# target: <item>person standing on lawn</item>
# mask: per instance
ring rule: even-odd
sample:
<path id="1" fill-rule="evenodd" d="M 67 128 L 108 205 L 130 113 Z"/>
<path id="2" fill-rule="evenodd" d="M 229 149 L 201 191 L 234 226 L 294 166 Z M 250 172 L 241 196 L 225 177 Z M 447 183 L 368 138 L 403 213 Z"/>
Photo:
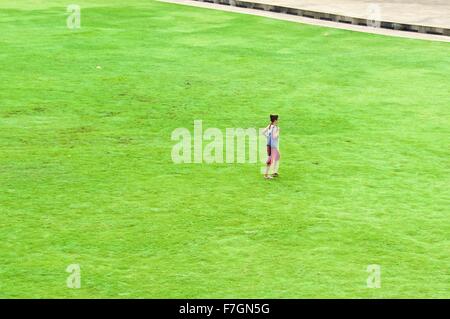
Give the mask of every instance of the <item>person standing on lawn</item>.
<path id="1" fill-rule="evenodd" d="M 279 152 L 278 147 L 279 134 L 280 130 L 278 126 L 278 115 L 270 115 L 270 124 L 265 128 L 263 132 L 267 138 L 267 148 L 268 158 L 266 162 L 266 168 L 264 176 L 265 179 L 271 179 L 274 177 L 278 177 L 278 168 L 280 156 Z M 273 169 L 273 174 L 269 176 L 269 172 L 272 165 Z"/>

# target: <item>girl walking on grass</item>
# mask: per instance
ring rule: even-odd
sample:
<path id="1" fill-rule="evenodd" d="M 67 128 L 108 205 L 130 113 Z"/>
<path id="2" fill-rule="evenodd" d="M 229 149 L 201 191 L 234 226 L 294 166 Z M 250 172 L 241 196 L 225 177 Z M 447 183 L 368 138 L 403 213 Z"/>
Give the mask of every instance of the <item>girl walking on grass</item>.
<path id="1" fill-rule="evenodd" d="M 278 126 L 278 115 L 270 115 L 270 124 L 265 128 L 263 132 L 267 139 L 267 148 L 268 158 L 266 162 L 266 168 L 264 176 L 265 179 L 271 179 L 274 177 L 278 177 L 278 166 L 280 155 L 278 148 L 278 144 L 279 134 L 280 130 Z M 269 172 L 272 165 L 273 169 L 273 174 L 269 176 Z"/>

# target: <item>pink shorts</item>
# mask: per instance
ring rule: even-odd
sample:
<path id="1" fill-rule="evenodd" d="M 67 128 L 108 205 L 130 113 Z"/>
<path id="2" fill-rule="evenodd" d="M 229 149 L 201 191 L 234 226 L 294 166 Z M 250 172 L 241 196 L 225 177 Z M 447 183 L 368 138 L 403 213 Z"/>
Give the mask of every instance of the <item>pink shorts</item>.
<path id="1" fill-rule="evenodd" d="M 278 161 L 280 158 L 280 154 L 277 148 L 274 148 L 268 145 L 267 144 L 267 148 L 268 158 L 266 162 L 267 165 L 271 165 L 272 163 L 272 161 Z"/>

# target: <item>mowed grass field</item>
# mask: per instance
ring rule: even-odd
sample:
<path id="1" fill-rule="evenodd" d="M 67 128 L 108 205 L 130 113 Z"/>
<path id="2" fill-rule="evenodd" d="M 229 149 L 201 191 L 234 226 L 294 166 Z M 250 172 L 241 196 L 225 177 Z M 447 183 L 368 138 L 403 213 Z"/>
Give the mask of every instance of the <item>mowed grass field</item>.
<path id="1" fill-rule="evenodd" d="M 66 27 L 66 1 L 1 1 L 0 10 L 0 298 L 102 298 L 450 298 L 450 127 L 450 44 L 388 37 L 304 25 L 251 16 L 142 0 L 76 1 L 81 7 L 81 29 L 72 31 Z M 265 127 L 269 113 L 280 114 L 282 162 L 278 181 L 263 181 L 260 164 L 173 164 L 171 157 L 173 129 L 184 127 L 193 132 L 193 120 L 203 120 L 203 128 Z M 67 265 L 81 265 L 81 289 L 66 288 Z M 367 265 L 381 265 L 381 289 L 367 289 Z"/>

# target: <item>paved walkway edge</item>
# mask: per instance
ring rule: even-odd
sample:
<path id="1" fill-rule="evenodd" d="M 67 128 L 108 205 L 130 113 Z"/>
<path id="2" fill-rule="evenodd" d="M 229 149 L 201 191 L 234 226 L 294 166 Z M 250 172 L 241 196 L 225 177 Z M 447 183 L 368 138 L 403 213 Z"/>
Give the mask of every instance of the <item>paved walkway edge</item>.
<path id="1" fill-rule="evenodd" d="M 367 26 L 367 22 L 362 26 L 363 22 L 355 20 L 356 24 L 352 24 L 349 17 L 338 16 L 341 22 L 330 21 L 329 19 L 324 19 L 319 16 L 305 16 L 304 13 L 297 15 L 293 10 L 297 10 L 298 14 L 300 9 L 295 9 L 283 8 L 276 6 L 266 5 L 262 6 L 251 6 L 252 2 L 232 0 L 214 0 L 218 3 L 212 3 L 212 0 L 158 0 L 164 2 L 198 7 L 226 11 L 260 16 L 282 20 L 327 27 L 383 35 L 434 41 L 450 42 L 450 36 L 434 34 L 434 32 L 429 33 L 413 32 L 380 27 L 373 27 Z M 243 3 L 250 6 L 242 6 Z M 236 5 L 230 5 L 231 2 Z M 327 13 L 319 13 L 325 15 Z"/>

